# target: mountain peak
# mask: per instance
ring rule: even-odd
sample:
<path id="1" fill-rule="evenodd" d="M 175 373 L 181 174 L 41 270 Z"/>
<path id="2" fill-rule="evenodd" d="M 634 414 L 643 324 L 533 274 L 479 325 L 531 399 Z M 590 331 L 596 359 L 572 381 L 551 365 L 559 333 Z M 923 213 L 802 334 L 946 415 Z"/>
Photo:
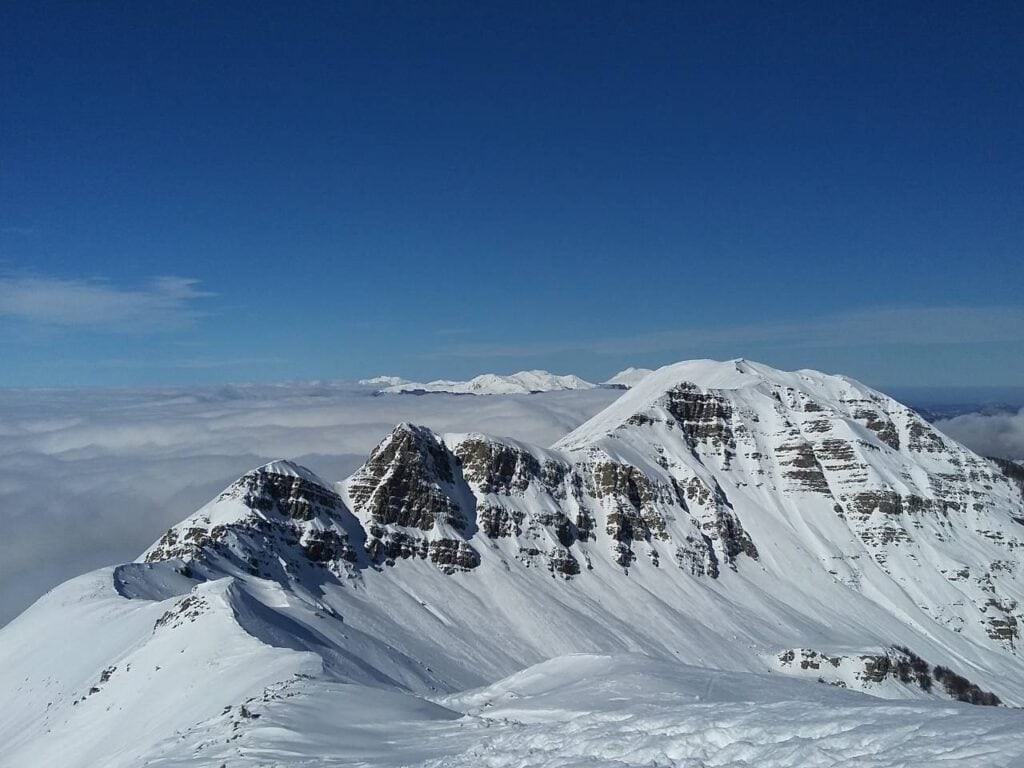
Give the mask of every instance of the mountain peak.
<path id="1" fill-rule="evenodd" d="M 641 421 L 665 421 L 665 409 L 680 392 L 687 390 L 703 393 L 707 398 L 735 402 L 767 398 L 778 401 L 784 394 L 805 401 L 821 401 L 823 408 L 832 402 L 869 398 L 889 400 L 884 396 L 846 377 L 833 376 L 810 370 L 788 372 L 741 358 L 725 361 L 705 359 L 686 361 L 666 366 L 644 376 L 623 396 L 558 442 L 557 446 L 563 448 L 577 448 L 613 432 L 624 425 Z"/>
<path id="2" fill-rule="evenodd" d="M 250 474 L 257 473 L 297 478 L 329 490 L 331 486 L 308 468 L 292 461 L 279 459 L 267 463 L 253 470 Z"/>

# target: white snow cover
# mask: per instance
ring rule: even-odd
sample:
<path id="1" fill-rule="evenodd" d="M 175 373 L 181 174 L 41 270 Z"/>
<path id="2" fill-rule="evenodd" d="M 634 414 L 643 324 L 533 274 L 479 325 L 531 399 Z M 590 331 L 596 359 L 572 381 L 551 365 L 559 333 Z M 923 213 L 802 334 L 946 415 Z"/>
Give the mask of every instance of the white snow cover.
<path id="1" fill-rule="evenodd" d="M 1017 648 L 1024 510 L 1019 494 L 991 465 L 927 426 L 905 407 L 853 380 L 807 371 L 788 373 L 738 360 L 689 362 L 661 369 L 548 449 L 473 432 L 441 434 L 403 424 L 383 440 L 360 470 L 333 488 L 293 463 L 272 463 L 248 474 L 156 542 L 138 562 L 88 573 L 53 590 L 0 633 L 0 766 L 400 765 L 581 766 L 1017 766 L 1024 760 L 1024 711 L 951 702 L 942 688 L 939 664 L 1014 706 L 1024 704 L 1024 668 Z M 918 658 L 930 675 L 925 687 L 908 665 L 905 682 L 876 663 Z M 453 562 L 428 548 L 448 542 L 468 546 L 476 557 Z"/>
<path id="2" fill-rule="evenodd" d="M 563 390 L 575 390 L 592 389 L 597 386 L 574 375 L 558 375 L 540 370 L 518 372 L 510 375 L 484 374 L 467 381 L 438 380 L 426 383 L 404 382 L 386 387 L 381 391 L 388 393 L 405 393 L 426 392 L 481 395 L 522 394 Z"/>
<path id="3" fill-rule="evenodd" d="M 654 371 L 646 368 L 627 367 L 604 382 L 602 385 L 630 389 Z"/>
<path id="4" fill-rule="evenodd" d="M 396 376 L 383 375 L 359 380 L 358 383 L 365 386 L 395 386 L 410 383 L 406 379 Z"/>

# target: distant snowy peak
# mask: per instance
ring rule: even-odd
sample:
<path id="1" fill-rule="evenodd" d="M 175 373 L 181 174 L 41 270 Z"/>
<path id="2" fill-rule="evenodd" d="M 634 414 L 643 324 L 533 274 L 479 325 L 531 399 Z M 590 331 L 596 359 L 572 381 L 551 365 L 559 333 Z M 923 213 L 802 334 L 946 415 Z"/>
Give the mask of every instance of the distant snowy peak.
<path id="1" fill-rule="evenodd" d="M 629 367 L 621 371 L 602 383 L 602 386 L 621 389 L 630 389 L 652 373 L 652 369 Z"/>
<path id="2" fill-rule="evenodd" d="M 592 389 L 598 386 L 573 375 L 558 375 L 541 370 L 519 372 L 511 375 L 483 374 L 467 381 L 437 380 L 428 383 L 408 382 L 397 383 L 383 388 L 382 392 L 392 394 L 447 393 L 456 394 L 487 395 L 526 394 L 551 391 Z"/>
<path id="3" fill-rule="evenodd" d="M 403 378 L 396 376 L 381 375 L 381 376 L 358 380 L 358 384 L 366 386 L 375 386 L 382 387 L 399 386 L 411 383 Z"/>

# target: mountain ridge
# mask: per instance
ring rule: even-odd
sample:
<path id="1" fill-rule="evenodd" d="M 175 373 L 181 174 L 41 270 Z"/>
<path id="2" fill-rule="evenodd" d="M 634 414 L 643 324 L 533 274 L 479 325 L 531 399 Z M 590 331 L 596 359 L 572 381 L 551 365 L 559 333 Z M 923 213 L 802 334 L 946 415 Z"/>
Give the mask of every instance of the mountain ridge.
<path id="1" fill-rule="evenodd" d="M 126 701 L 171 686 L 153 671 L 180 655 L 217 667 L 208 636 L 265 662 L 246 690 L 343 684 L 440 697 L 484 685 L 565 654 L 640 654 L 659 663 L 824 682 L 892 698 L 1024 704 L 1024 669 L 1017 646 L 1024 587 L 1019 564 L 1023 518 L 1020 494 L 995 466 L 940 434 L 903 405 L 851 379 L 807 371 L 783 372 L 743 360 L 682 362 L 649 375 L 616 402 L 548 448 L 480 433 L 441 433 L 402 423 L 383 439 L 353 476 L 333 485 L 291 461 L 272 462 L 248 473 L 161 538 L 137 560 L 60 586 L 0 632 L 0 658 L 38 676 L 19 712 L 0 731 L 15 733 L 26 751 L 54 743 L 30 723 L 88 723 L 102 735 L 114 726 L 103 716 L 85 717 L 124 685 Z M 30 638 L 58 632 L 70 613 L 78 631 L 101 640 L 87 659 L 48 673 Z M 242 683 L 210 698 L 206 718 L 242 698 Z M 174 662 L 175 674 L 198 685 L 196 673 Z M 153 722 L 154 733 L 182 727 L 180 720 Z"/>

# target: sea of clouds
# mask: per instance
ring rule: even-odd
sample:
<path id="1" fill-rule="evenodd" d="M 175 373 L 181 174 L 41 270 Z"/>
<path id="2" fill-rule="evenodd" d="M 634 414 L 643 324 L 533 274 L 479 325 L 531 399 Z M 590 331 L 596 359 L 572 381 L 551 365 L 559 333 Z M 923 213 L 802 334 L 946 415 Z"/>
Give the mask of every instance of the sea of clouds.
<path id="1" fill-rule="evenodd" d="M 343 384 L 288 384 L 130 390 L 0 390 L 0 627 L 48 589 L 69 578 L 101 566 L 133 560 L 169 527 L 193 512 L 247 470 L 279 457 L 297 460 L 329 481 L 342 480 L 360 465 L 370 450 L 398 423 L 406 421 L 445 431 L 482 431 L 548 445 L 614 400 L 621 392 L 603 389 L 515 396 L 396 395 L 375 397 L 372 388 Z"/>
<path id="2" fill-rule="evenodd" d="M 970 413 L 936 421 L 934 425 L 946 434 L 982 455 L 1017 460 L 1024 460 L 1024 407 L 1015 412 L 987 413 Z"/>

